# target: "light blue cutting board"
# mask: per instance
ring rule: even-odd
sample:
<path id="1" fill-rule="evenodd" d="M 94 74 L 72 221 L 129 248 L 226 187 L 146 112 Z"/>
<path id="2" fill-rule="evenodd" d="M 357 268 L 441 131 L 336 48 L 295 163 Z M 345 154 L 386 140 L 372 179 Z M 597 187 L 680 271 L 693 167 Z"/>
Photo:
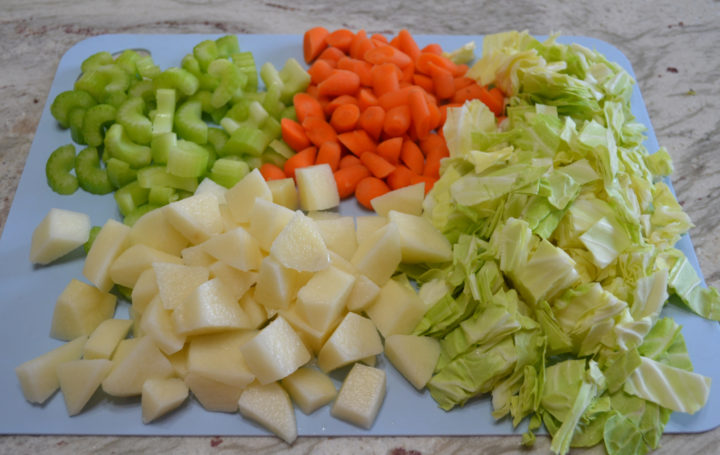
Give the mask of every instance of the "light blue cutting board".
<path id="1" fill-rule="evenodd" d="M 205 412 L 196 401 L 190 400 L 177 412 L 149 425 L 142 424 L 139 399 L 112 399 L 98 393 L 80 415 L 68 418 L 61 394 L 56 394 L 43 406 L 34 406 L 24 400 L 14 372 L 16 366 L 59 345 L 48 336 L 55 300 L 71 278 L 83 279 L 81 271 L 84 256 L 80 253 L 47 267 L 33 267 L 28 259 L 32 232 L 51 207 L 56 207 L 88 213 L 94 225 L 102 225 L 109 217 L 118 217 L 112 196 L 93 196 L 80 190 L 71 197 L 54 194 L 46 185 L 44 168 L 47 157 L 52 150 L 71 141 L 69 132 L 59 128 L 49 112 L 50 104 L 57 94 L 72 87 L 80 72 L 80 64 L 87 56 L 100 51 L 118 52 L 127 49 L 149 50 L 159 67 L 179 66 L 182 57 L 203 39 L 214 39 L 221 35 L 104 35 L 84 40 L 69 50 L 60 61 L 0 243 L 0 367 L 0 433 L 166 435 L 266 435 L 265 430 L 235 414 Z M 377 365 L 387 371 L 387 396 L 373 427 L 366 431 L 331 417 L 327 406 L 308 416 L 296 410 L 299 435 L 488 435 L 519 434 L 525 431 L 525 424 L 514 431 L 507 418 L 497 423 L 492 418 L 489 397 L 473 401 L 463 407 L 447 413 L 438 408 L 427 392 L 418 392 L 404 380 L 382 356 Z M 681 324 L 691 358 L 697 372 L 712 378 L 714 384 L 720 384 L 720 364 L 716 350 L 720 343 L 720 326 L 670 306 L 665 312 Z M 302 58 L 302 37 L 295 35 L 239 35 L 240 48 L 253 52 L 258 65 L 268 60 L 280 68 L 289 57 Z M 693 416 L 674 413 L 667 427 L 667 432 L 702 432 L 720 425 L 720 392 L 713 385 L 707 405 Z M 561 42 L 575 42 L 600 51 L 632 73 L 630 63 L 617 49 L 602 41 L 584 37 L 562 37 Z M 481 47 L 482 36 L 437 36 L 415 36 L 421 46 L 435 41 L 450 51 L 472 40 Z M 640 93 L 636 87 L 632 99 L 634 115 L 648 127 L 647 148 L 656 151 L 658 145 Z M 342 203 L 341 213 L 354 215 L 366 213 L 353 200 Z M 685 237 L 679 245 L 700 272 L 691 242 Z M 118 317 L 127 317 L 127 302 L 118 305 Z"/>

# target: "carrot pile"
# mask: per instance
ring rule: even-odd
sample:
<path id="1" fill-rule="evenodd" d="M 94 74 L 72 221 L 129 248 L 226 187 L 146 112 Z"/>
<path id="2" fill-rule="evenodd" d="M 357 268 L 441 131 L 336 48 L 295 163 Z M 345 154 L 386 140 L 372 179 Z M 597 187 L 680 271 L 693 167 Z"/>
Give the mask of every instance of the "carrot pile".
<path id="1" fill-rule="evenodd" d="M 460 106 L 467 100 L 478 99 L 484 103 L 499 117 L 504 111 L 504 96 L 499 89 L 480 86 L 475 80 L 465 77 L 468 67 L 444 57 L 439 44 L 431 44 L 421 49 L 407 30 L 402 30 L 391 40 L 380 34 L 369 36 L 362 30 L 356 33 L 346 29 L 340 29 L 330 32 L 322 27 L 314 27 L 304 34 L 303 46 L 304 58 L 310 66 L 311 83 L 306 92 L 295 95 L 293 100 L 297 121 L 286 117 L 281 122 L 282 138 L 297 153 L 288 159 L 283 169 L 267 164 L 261 171 L 266 179 L 292 177 L 296 169 L 326 162 L 333 170 L 341 199 L 354 195 L 360 204 L 371 209 L 371 199 L 395 189 L 421 182 L 425 182 L 425 192 L 429 191 L 438 178 L 441 159 L 449 155 L 442 133 L 447 107 Z"/>

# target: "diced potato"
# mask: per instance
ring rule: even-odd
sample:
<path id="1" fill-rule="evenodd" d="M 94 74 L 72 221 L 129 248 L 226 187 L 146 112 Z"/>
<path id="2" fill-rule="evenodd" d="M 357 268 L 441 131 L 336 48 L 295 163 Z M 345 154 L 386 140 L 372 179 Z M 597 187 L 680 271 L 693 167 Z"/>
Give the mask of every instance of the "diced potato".
<path id="1" fill-rule="evenodd" d="M 113 369 L 119 364 L 121 360 L 125 358 L 135 347 L 138 343 L 143 337 L 138 337 L 121 339 L 112 355 L 111 359 L 113 362 Z"/>
<path id="2" fill-rule="evenodd" d="M 434 338 L 422 336 L 394 334 L 386 338 L 385 343 L 385 354 L 388 359 L 393 365 L 415 388 L 419 390 L 423 388 L 431 378 L 440 354 L 440 343 Z"/>
<path id="3" fill-rule="evenodd" d="M 132 320 L 122 319 L 106 319 L 98 325 L 98 326 L 91 334 L 84 347 L 83 359 L 110 359 L 119 342 L 126 337 L 132 324 Z"/>
<path id="4" fill-rule="evenodd" d="M 267 182 L 272 194 L 272 201 L 291 210 L 295 210 L 298 208 L 299 200 L 296 187 L 293 179 L 291 178 L 272 180 Z"/>
<path id="5" fill-rule="evenodd" d="M 244 387 L 251 383 L 255 378 L 248 368 L 241 352 L 240 347 L 258 332 L 254 331 L 233 331 L 197 336 L 192 338 L 189 343 L 187 367 L 189 373 L 196 373 L 202 376 L 231 386 Z"/>
<path id="6" fill-rule="evenodd" d="M 261 198 L 270 201 L 272 200 L 272 193 L 265 180 L 258 169 L 254 169 L 232 187 L 226 191 L 225 196 L 227 205 L 236 223 L 245 223 L 249 221 L 252 209 L 255 203 L 256 198 Z"/>
<path id="7" fill-rule="evenodd" d="M 235 229 L 212 237 L 201 244 L 205 251 L 217 259 L 243 271 L 258 270 L 263 256 L 258 243 L 243 227 L 236 227 Z"/>
<path id="8" fill-rule="evenodd" d="M 223 232 L 224 228 L 224 224 L 217 199 L 214 195 L 207 193 L 202 193 L 177 201 L 171 203 L 166 206 L 166 216 L 171 225 L 187 239 L 193 245 L 200 243 L 206 240 L 211 236 Z"/>
<path id="9" fill-rule="evenodd" d="M 316 369 L 309 367 L 302 367 L 281 381 L 282 386 L 287 390 L 294 403 L 300 408 L 302 412 L 309 415 L 319 408 L 331 402 L 338 393 L 332 381 L 326 374 Z"/>
<path id="10" fill-rule="evenodd" d="M 345 304 L 355 281 L 355 277 L 332 266 L 331 266 L 317 273 L 297 292 L 297 310 L 310 325 L 321 331 L 326 331 L 331 323 L 345 311 Z"/>
<path id="11" fill-rule="evenodd" d="M 356 225 L 356 234 L 357 244 L 359 245 L 372 234 L 387 224 L 388 221 L 386 217 L 373 215 L 363 215 L 355 217 Z"/>
<path id="12" fill-rule="evenodd" d="M 79 359 L 62 363 L 57 366 L 57 375 L 66 406 L 68 415 L 72 416 L 80 413 L 97 389 L 110 370 L 111 366 L 111 361 L 107 359 Z"/>
<path id="13" fill-rule="evenodd" d="M 345 259 L 349 261 L 357 248 L 357 243 L 354 218 L 350 216 L 345 216 L 332 219 L 316 220 L 316 224 L 329 250 L 333 251 Z"/>
<path id="14" fill-rule="evenodd" d="M 182 349 L 186 340 L 186 335 L 177 333 L 172 317 L 172 312 L 164 307 L 162 300 L 157 295 L 150 303 L 141 318 L 140 325 L 143 334 L 152 337 L 158 347 L 164 354 L 172 354 Z"/>
<path id="15" fill-rule="evenodd" d="M 374 323 L 369 319 L 355 313 L 349 312 L 320 350 L 317 357 L 317 364 L 325 373 L 351 363 L 383 352 L 382 342 Z"/>
<path id="16" fill-rule="evenodd" d="M 297 438 L 297 429 L 295 415 L 291 400 L 286 391 L 276 382 L 263 385 L 256 383 L 252 384 L 243 392 L 238 401 L 238 408 L 243 417 L 250 419 L 260 424 L 289 444 Z"/>
<path id="17" fill-rule="evenodd" d="M 152 264 L 152 268 L 155 272 L 158 294 L 164 308 L 168 310 L 172 310 L 181 304 L 200 285 L 208 281 L 210 273 L 208 268 L 200 266 L 187 266 L 183 264 L 160 262 L 156 262 Z"/>
<path id="18" fill-rule="evenodd" d="M 64 256 L 84 244 L 88 240 L 91 227 L 90 219 L 87 214 L 56 208 L 52 208 L 34 230 L 32 236 L 30 252 L 30 261 L 35 264 L 47 264 Z"/>
<path id="19" fill-rule="evenodd" d="M 391 210 L 388 215 L 390 223 L 396 224 L 400 233 L 402 258 L 402 262 L 407 263 L 432 263 L 445 262 L 452 259 L 452 248 L 446 237 L 435 228 L 429 220 L 423 217 Z"/>
<path id="20" fill-rule="evenodd" d="M 219 279 L 215 278 L 206 282 L 199 286 L 173 311 L 172 316 L 177 333 L 183 335 L 195 335 L 235 329 L 251 328 L 249 322 L 241 307 L 230 291 L 222 283 Z"/>
<path id="21" fill-rule="evenodd" d="M 71 280 L 58 298 L 54 310 L 50 332 L 50 336 L 57 339 L 68 341 L 83 335 L 90 335 L 101 322 L 112 317 L 115 311 L 116 299 L 114 295 L 99 290 L 95 287 L 75 279 Z"/>
<path id="22" fill-rule="evenodd" d="M 374 355 L 361 359 L 360 362 L 368 366 L 375 367 L 377 363 L 377 357 L 378 356 Z"/>
<path id="23" fill-rule="evenodd" d="M 203 247 L 199 244 L 194 246 L 188 247 L 181 251 L 182 263 L 188 266 L 200 266 L 209 267 L 217 260 L 215 258 L 205 251 Z"/>
<path id="24" fill-rule="evenodd" d="M 303 343 L 312 353 L 316 354 L 327 340 L 333 331 L 341 321 L 343 317 L 339 316 L 325 330 L 321 330 L 314 327 L 299 314 L 295 301 L 286 309 L 278 311 L 293 328 L 301 339 Z"/>
<path id="25" fill-rule="evenodd" d="M 218 201 L 221 205 L 226 203 L 225 196 L 227 189 L 223 186 L 217 183 L 213 180 L 206 177 L 200 183 L 193 194 L 198 194 L 209 193 L 215 196 Z"/>
<path id="26" fill-rule="evenodd" d="M 271 247 L 270 254 L 285 267 L 301 271 L 315 272 L 326 268 L 330 262 L 328 249 L 314 221 L 304 215 L 301 211 L 297 211 L 291 220 L 275 239 Z"/>
<path id="27" fill-rule="evenodd" d="M 259 273 L 251 271 L 241 271 L 223 262 L 217 261 L 209 267 L 211 276 L 220 280 L 231 292 L 236 299 L 240 299 L 257 281 Z"/>
<path id="28" fill-rule="evenodd" d="M 142 418 L 144 423 L 148 423 L 166 414 L 179 407 L 187 398 L 189 394 L 189 388 L 182 379 L 176 378 L 167 378 L 163 379 L 148 379 L 143 385 L 141 397 Z"/>
<path id="29" fill-rule="evenodd" d="M 154 270 L 152 267 L 143 271 L 138 278 L 132 290 L 131 298 L 132 302 L 132 307 L 136 314 L 141 315 L 149 303 L 158 293 L 157 278 Z"/>
<path id="30" fill-rule="evenodd" d="M 307 216 L 315 221 L 326 220 L 331 220 L 336 219 L 342 217 L 338 212 L 330 210 L 320 210 L 318 211 L 308 211 Z"/>
<path id="31" fill-rule="evenodd" d="M 259 328 L 269 317 L 264 306 L 258 303 L 257 302 L 254 297 L 254 289 L 250 289 L 240 300 L 240 304 L 247 316 L 250 328 Z"/>
<path id="32" fill-rule="evenodd" d="M 247 342 L 240 348 L 245 359 L 246 364 L 261 384 L 268 384 L 286 377 L 310 360 L 311 356 L 301 340 L 292 328 L 282 316 L 278 316 L 277 318 L 260 331 L 257 335 Z"/>
<path id="33" fill-rule="evenodd" d="M 342 271 L 355 276 L 358 272 L 355 266 L 347 260 L 335 252 L 333 251 L 329 251 L 330 257 L 330 265 Z"/>
<path id="34" fill-rule="evenodd" d="M 106 292 L 112 288 L 113 284 L 109 271 L 111 266 L 115 260 L 130 244 L 129 234 L 130 232 L 130 227 L 110 218 L 103 226 L 97 235 L 86 257 L 83 269 L 83 275 L 101 291 Z"/>
<path id="35" fill-rule="evenodd" d="M 366 275 L 358 274 L 350 294 L 346 302 L 346 306 L 349 311 L 359 312 L 365 310 L 375 299 L 379 295 L 380 287 L 371 280 Z"/>
<path id="36" fill-rule="evenodd" d="M 196 373 L 188 372 L 184 379 L 185 382 L 194 395 L 206 410 L 214 412 L 224 412 L 233 413 L 238 411 L 238 401 L 245 388 L 227 384 L 208 378 Z"/>
<path id="37" fill-rule="evenodd" d="M 220 204 L 219 208 L 221 216 L 223 223 L 223 232 L 229 231 L 239 226 L 247 227 L 247 223 L 237 223 L 233 217 L 229 207 L 225 204 Z"/>
<path id="38" fill-rule="evenodd" d="M 165 355 L 170 362 L 174 370 L 175 374 L 179 377 L 184 379 L 188 372 L 187 364 L 188 350 L 188 343 L 181 350 L 169 355 Z"/>
<path id="39" fill-rule="evenodd" d="M 265 251 L 269 252 L 273 242 L 276 237 L 293 217 L 294 212 L 286 207 L 264 199 L 258 198 L 253 206 L 250 218 L 250 225 L 248 231 L 258 242 L 259 246 Z"/>
<path id="40" fill-rule="evenodd" d="M 375 324 L 385 338 L 393 334 L 410 334 L 425 314 L 426 307 L 412 287 L 401 284 L 394 280 L 389 280 L 380 290 L 379 294 L 374 303 L 366 309 L 366 313 Z"/>
<path id="41" fill-rule="evenodd" d="M 268 308 L 275 309 L 285 309 L 295 297 L 297 291 L 298 271 L 285 267 L 271 256 L 267 256 L 262 260 L 254 293 L 254 298 L 256 302 Z"/>
<path id="42" fill-rule="evenodd" d="M 123 356 L 120 360 L 113 360 L 113 367 L 102 383 L 103 390 L 111 396 L 129 396 L 140 395 L 142 391 L 142 386 L 145 381 L 152 378 L 166 378 L 172 376 L 174 370 L 171 364 L 158 348 L 151 337 L 147 336 L 138 339 Z"/>
<path id="43" fill-rule="evenodd" d="M 59 381 L 56 370 L 58 365 L 73 360 L 79 359 L 82 355 L 84 346 L 87 340 L 88 336 L 81 336 L 37 357 L 27 361 L 15 368 L 15 372 L 26 400 L 32 403 L 42 404 L 59 388 Z"/>
<path id="44" fill-rule="evenodd" d="M 331 409 L 331 414 L 335 417 L 366 429 L 370 429 L 380 409 L 386 393 L 386 376 L 384 371 L 377 368 L 366 366 L 360 363 L 356 363 L 349 372 L 343 383 L 336 399 Z"/>
<path id="45" fill-rule="evenodd" d="M 110 268 L 110 276 L 114 283 L 131 288 L 134 287 L 138 278 L 143 271 L 151 267 L 154 262 L 164 262 L 178 264 L 182 263 L 181 258 L 150 247 L 142 244 L 136 244 L 127 249 L 117 257 Z"/>
<path id="46" fill-rule="evenodd" d="M 401 261 L 401 234 L 395 224 L 387 224 L 369 236 L 360 243 L 350 262 L 356 266 L 359 272 L 365 275 L 379 286 L 384 285 L 390 278 L 397 268 Z"/>
<path id="47" fill-rule="evenodd" d="M 300 208 L 305 211 L 316 210 L 324 210 L 338 206 L 340 202 L 339 194 L 331 167 L 327 163 L 296 169 L 295 174 L 300 201 Z"/>
<path id="48" fill-rule="evenodd" d="M 182 249 L 188 245 L 188 240 L 169 223 L 166 216 L 166 208 L 162 207 L 151 211 L 143 215 L 133 224 L 129 235 L 131 244 L 144 244 L 153 248 L 175 256 L 179 256 Z"/>
<path id="49" fill-rule="evenodd" d="M 422 182 L 394 190 L 377 197 L 371 200 L 371 205 L 377 214 L 383 216 L 387 216 L 390 211 L 393 210 L 414 215 L 421 215 L 423 210 L 423 203 L 425 196 L 425 184 Z"/>

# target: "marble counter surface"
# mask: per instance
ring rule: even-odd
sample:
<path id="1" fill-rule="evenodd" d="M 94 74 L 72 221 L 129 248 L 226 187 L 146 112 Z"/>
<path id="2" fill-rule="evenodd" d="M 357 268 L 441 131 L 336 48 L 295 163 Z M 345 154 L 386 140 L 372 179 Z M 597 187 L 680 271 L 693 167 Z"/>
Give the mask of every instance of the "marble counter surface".
<path id="1" fill-rule="evenodd" d="M 512 29 L 526 29 L 539 35 L 554 32 L 571 35 L 585 35 L 607 41 L 621 50 L 633 64 L 659 143 L 667 147 L 676 167 L 672 179 L 680 201 L 697 226 L 691 232 L 703 272 L 709 285 L 720 286 L 720 229 L 716 229 L 720 216 L 720 159 L 720 84 L 716 81 L 720 70 L 720 1 L 700 0 L 690 2 L 617 0 L 565 2 L 557 0 L 546 2 L 436 1 L 420 0 L 389 2 L 362 0 L 305 1 L 135 0 L 120 2 L 80 0 L 65 2 L 49 0 L 3 0 L 0 4 L 0 130 L 0 232 L 4 226 L 59 59 L 71 46 L 89 36 L 111 33 L 301 33 L 311 26 L 322 25 L 329 29 L 344 27 L 391 34 L 404 27 L 415 33 L 461 34 L 485 34 Z M 17 436 L 0 436 L 0 453 L 46 453 L 69 454 L 110 453 L 292 453 L 379 453 L 404 454 L 507 453 L 522 452 L 518 437 L 430 437 L 300 438 L 290 447 L 271 437 L 163 437 Z M 696 435 L 664 435 L 659 453 L 716 453 L 720 444 L 720 429 Z M 534 449 L 541 453 L 549 452 L 549 440 L 540 436 Z M 603 453 L 598 446 L 589 453 Z"/>

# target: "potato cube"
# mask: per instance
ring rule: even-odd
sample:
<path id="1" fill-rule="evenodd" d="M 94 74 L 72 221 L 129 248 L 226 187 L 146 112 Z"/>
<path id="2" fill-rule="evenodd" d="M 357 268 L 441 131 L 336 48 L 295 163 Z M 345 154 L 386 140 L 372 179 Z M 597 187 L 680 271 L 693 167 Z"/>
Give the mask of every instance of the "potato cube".
<path id="1" fill-rule="evenodd" d="M 240 304 L 247 316 L 250 328 L 257 328 L 264 324 L 268 320 L 269 316 L 265 307 L 257 302 L 254 297 L 254 289 L 250 289 L 240 300 Z"/>
<path id="2" fill-rule="evenodd" d="M 129 232 L 130 234 L 130 227 L 117 221 L 110 219 L 103 226 L 97 235 L 86 257 L 83 269 L 83 275 L 94 285 L 101 291 L 106 292 L 112 288 L 113 284 L 109 271 L 116 258 L 130 245 Z"/>
<path id="3" fill-rule="evenodd" d="M 331 167 L 327 163 L 296 169 L 295 174 L 300 201 L 300 208 L 305 211 L 316 210 L 323 210 L 339 206 L 340 200 L 338 190 Z"/>
<path id="4" fill-rule="evenodd" d="M 272 194 L 272 201 L 277 204 L 281 205 L 291 210 L 297 210 L 299 202 L 297 191 L 294 180 L 290 177 L 285 179 L 272 180 L 267 182 Z"/>
<path id="5" fill-rule="evenodd" d="M 207 281 L 210 273 L 208 267 L 196 266 L 189 266 L 182 264 L 162 262 L 156 262 L 152 264 L 152 268 L 155 272 L 158 294 L 164 308 L 168 310 L 172 310 L 181 304 L 199 286 Z"/>
<path id="6" fill-rule="evenodd" d="M 140 321 L 140 329 L 144 335 L 152 337 L 158 347 L 164 354 L 172 354 L 182 349 L 186 340 L 186 335 L 177 333 L 172 317 L 172 310 L 166 310 L 159 296 L 152 300 L 143 314 Z"/>
<path id="7" fill-rule="evenodd" d="M 289 444 L 297 438 L 297 429 L 294 409 L 288 393 L 276 382 L 263 385 L 256 383 L 252 384 L 243 392 L 238 401 L 238 408 L 243 417 L 253 420 L 275 434 Z"/>
<path id="8" fill-rule="evenodd" d="M 386 393 L 386 376 L 383 370 L 361 364 L 356 363 L 349 372 L 343 383 L 336 399 L 331 409 L 331 414 L 335 417 L 366 429 L 370 429 L 380 409 Z"/>
<path id="9" fill-rule="evenodd" d="M 101 291 L 94 287 L 78 280 L 72 279 L 58 298 L 55 306 L 51 325 L 50 336 L 57 339 L 68 341 L 83 335 L 90 335 L 101 322 L 112 317 L 115 311 L 116 299 L 114 295 Z"/>
<path id="10" fill-rule="evenodd" d="M 248 368 L 241 352 L 240 347 L 257 333 L 256 331 L 241 331 L 237 330 L 193 337 L 189 343 L 187 363 L 188 372 L 196 373 L 202 376 L 231 386 L 244 387 L 251 383 L 255 378 Z"/>
<path id="11" fill-rule="evenodd" d="M 345 259 L 349 261 L 357 248 L 357 243 L 354 218 L 349 216 L 344 216 L 331 219 L 316 220 L 316 224 L 329 250 L 333 251 Z"/>
<path id="12" fill-rule="evenodd" d="M 91 334 L 84 347 L 83 359 L 110 359 L 119 342 L 126 337 L 132 324 L 132 320 L 122 319 L 106 319 L 98 325 L 98 326 Z"/>
<path id="13" fill-rule="evenodd" d="M 355 277 L 332 266 L 331 266 L 326 269 L 316 273 L 297 293 L 297 310 L 312 326 L 322 331 L 327 330 L 328 326 L 345 311 L 345 304 L 355 281 Z"/>
<path id="14" fill-rule="evenodd" d="M 253 206 L 250 219 L 249 233 L 257 240 L 260 247 L 265 251 L 269 252 L 273 242 L 276 237 L 293 217 L 294 213 L 293 211 L 283 206 L 264 199 L 258 198 Z"/>
<path id="15" fill-rule="evenodd" d="M 130 231 L 129 236 L 131 244 L 144 244 L 153 248 L 175 256 L 179 256 L 182 249 L 188 245 L 188 240 L 178 231 L 171 225 L 166 216 L 166 207 L 161 207 L 150 211 L 139 218 L 133 225 Z"/>
<path id="16" fill-rule="evenodd" d="M 322 371 L 328 372 L 351 363 L 383 352 L 382 342 L 374 323 L 369 319 L 355 313 L 349 312 L 344 318 L 320 350 L 317 357 L 317 364 Z"/>
<path id="17" fill-rule="evenodd" d="M 243 297 L 250 288 L 257 282 L 258 276 L 258 272 L 248 271 L 241 271 L 223 262 L 217 261 L 209 267 L 211 277 L 219 279 L 223 283 L 236 299 Z"/>
<path id="18" fill-rule="evenodd" d="M 282 386 L 288 391 L 292 400 L 304 413 L 309 415 L 319 408 L 331 402 L 338 393 L 331 379 L 324 373 L 316 369 L 309 367 L 302 367 L 281 381 Z"/>
<path id="19" fill-rule="evenodd" d="M 360 245 L 366 238 L 387 224 L 387 218 L 383 216 L 371 215 L 364 215 L 355 217 L 356 225 L 356 234 L 357 244 Z"/>
<path id="20" fill-rule="evenodd" d="M 143 423 L 148 423 L 162 416 L 179 407 L 187 398 L 189 394 L 188 387 L 181 378 L 166 378 L 164 379 L 150 379 L 144 382 L 141 397 L 141 403 Z"/>
<path id="21" fill-rule="evenodd" d="M 359 244 L 357 249 L 350 262 L 357 267 L 359 273 L 364 274 L 379 286 L 384 285 L 394 273 L 401 261 L 401 234 L 395 224 L 387 224 L 370 235 Z"/>
<path id="22" fill-rule="evenodd" d="M 137 315 L 141 315 L 149 303 L 158 293 L 157 278 L 154 270 L 152 267 L 143 271 L 138 278 L 132 290 L 131 297 L 133 310 Z"/>
<path id="23" fill-rule="evenodd" d="M 422 214 L 425 195 L 425 184 L 423 182 L 393 190 L 371 200 L 371 204 L 373 208 L 378 215 L 385 216 L 392 210 L 418 216 Z"/>
<path id="24" fill-rule="evenodd" d="M 145 381 L 152 378 L 166 378 L 172 376 L 174 370 L 171 364 L 158 348 L 152 338 L 148 336 L 135 339 L 139 340 L 131 344 L 128 350 L 119 359 L 113 359 L 113 365 L 111 371 L 102 382 L 102 387 L 105 392 L 113 396 L 129 396 L 140 395 L 142 391 L 142 386 Z"/>
<path id="25" fill-rule="evenodd" d="M 285 267 L 271 256 L 267 256 L 262 260 L 254 293 L 254 298 L 256 302 L 270 309 L 282 309 L 287 308 L 290 303 L 295 297 L 297 291 L 298 271 Z"/>
<path id="26" fill-rule="evenodd" d="M 365 310 L 375 299 L 379 294 L 381 288 L 366 276 L 361 274 L 356 276 L 356 279 L 350 294 L 346 302 L 346 306 L 349 311 L 359 312 Z"/>
<path id="27" fill-rule="evenodd" d="M 200 243 L 208 239 L 212 235 L 221 233 L 224 229 L 224 225 L 217 198 L 213 195 L 208 193 L 202 193 L 177 201 L 173 202 L 166 206 L 166 216 L 169 223 L 189 241 L 193 245 Z"/>
<path id="28" fill-rule="evenodd" d="M 225 196 L 227 205 L 235 222 L 239 224 L 248 222 L 257 197 L 270 201 L 272 200 L 272 193 L 261 173 L 258 169 L 254 169 L 232 187 L 226 191 Z"/>
<path id="29" fill-rule="evenodd" d="M 282 316 L 279 316 L 240 348 L 244 357 L 246 364 L 261 384 L 267 384 L 286 377 L 310 360 L 311 356 L 304 344 L 292 328 Z"/>
<path id="30" fill-rule="evenodd" d="M 402 263 L 437 263 L 452 260 L 452 249 L 448 240 L 441 232 L 437 230 L 427 218 L 391 210 L 388 215 L 389 223 L 396 224 L 401 235 L 401 241 Z"/>
<path id="31" fill-rule="evenodd" d="M 59 381 L 56 370 L 58 365 L 73 360 L 79 359 L 82 355 L 84 346 L 87 340 L 88 336 L 81 336 L 37 357 L 27 361 L 15 368 L 15 372 L 20 384 L 25 399 L 30 402 L 40 404 L 45 402 L 59 387 Z"/>
<path id="32" fill-rule="evenodd" d="M 209 193 L 215 196 L 218 201 L 221 205 L 226 203 L 225 198 L 225 194 L 227 190 L 224 186 L 220 185 L 210 178 L 206 177 L 200 183 L 193 194 L 198 194 Z"/>
<path id="33" fill-rule="evenodd" d="M 90 218 L 87 214 L 62 209 L 52 208 L 34 230 L 32 236 L 30 252 L 30 261 L 35 264 L 47 264 L 64 256 L 82 245 L 88 240 L 91 227 Z"/>
<path id="34" fill-rule="evenodd" d="M 128 248 L 116 258 L 110 268 L 110 277 L 114 283 L 130 288 L 134 287 L 138 278 L 143 271 L 151 267 L 154 262 L 164 262 L 178 264 L 182 263 L 181 258 L 150 247 L 142 244 L 137 244 Z"/>
<path id="35" fill-rule="evenodd" d="M 217 261 L 215 258 L 205 251 L 201 244 L 196 245 L 185 248 L 181 252 L 182 263 L 189 266 L 201 266 L 208 267 Z"/>
<path id="36" fill-rule="evenodd" d="M 386 338 L 385 343 L 385 354 L 388 359 L 393 365 L 415 388 L 419 390 L 423 388 L 431 378 L 440 354 L 440 343 L 434 338 L 423 336 L 394 334 Z"/>
<path id="37" fill-rule="evenodd" d="M 242 227 L 238 227 L 221 234 L 213 236 L 200 245 L 205 251 L 215 258 L 242 271 L 258 270 L 262 259 L 262 254 L 258 242 Z"/>
<path id="38" fill-rule="evenodd" d="M 185 382 L 194 395 L 206 410 L 214 412 L 224 412 L 233 413 L 238 411 L 238 401 L 245 388 L 227 384 L 205 377 L 199 373 L 188 372 L 184 379 Z"/>
<path id="39" fill-rule="evenodd" d="M 375 324 L 385 338 L 393 334 L 410 334 L 425 314 L 426 307 L 413 288 L 409 285 L 401 284 L 394 280 L 389 280 L 380 290 L 379 294 L 373 304 L 366 309 L 366 313 Z"/>
<path id="40" fill-rule="evenodd" d="M 315 222 L 298 210 L 291 220 L 277 236 L 272 244 L 270 254 L 285 267 L 301 271 L 315 272 L 326 268 L 330 262 L 328 249 Z"/>
<path id="41" fill-rule="evenodd" d="M 183 335 L 195 335 L 235 329 L 250 328 L 247 318 L 241 307 L 230 291 L 222 283 L 219 279 L 215 278 L 206 282 L 199 286 L 173 311 L 172 316 L 177 333 Z"/>
<path id="42" fill-rule="evenodd" d="M 75 415 L 81 412 L 84 407 L 98 388 L 110 370 L 111 366 L 111 361 L 107 359 L 79 359 L 70 361 L 57 365 L 57 375 L 69 417 Z"/>
<path id="43" fill-rule="evenodd" d="M 279 313 L 291 325 L 303 342 L 304 345 L 313 353 L 317 353 L 330 336 L 332 332 L 343 319 L 339 315 L 325 330 L 321 330 L 314 327 L 299 314 L 296 302 L 294 302 L 286 309 L 280 310 Z"/>

